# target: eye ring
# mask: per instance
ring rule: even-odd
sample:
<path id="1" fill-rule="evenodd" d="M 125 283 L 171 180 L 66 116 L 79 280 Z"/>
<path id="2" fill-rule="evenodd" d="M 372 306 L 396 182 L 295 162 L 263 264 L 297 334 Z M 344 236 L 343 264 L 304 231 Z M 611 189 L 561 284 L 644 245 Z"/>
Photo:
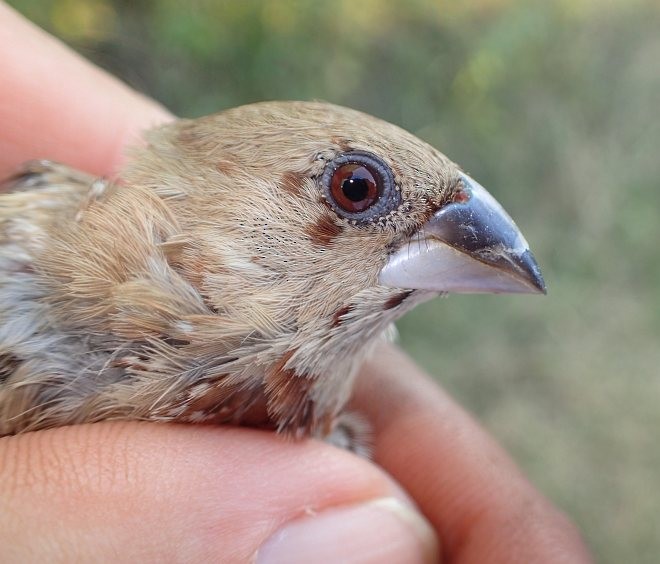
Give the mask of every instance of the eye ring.
<path id="1" fill-rule="evenodd" d="M 373 154 L 361 151 L 350 151 L 338 155 L 328 163 L 321 178 L 325 199 L 337 214 L 360 224 L 372 223 L 382 218 L 398 207 L 401 202 L 401 196 L 390 167 L 381 159 Z"/>

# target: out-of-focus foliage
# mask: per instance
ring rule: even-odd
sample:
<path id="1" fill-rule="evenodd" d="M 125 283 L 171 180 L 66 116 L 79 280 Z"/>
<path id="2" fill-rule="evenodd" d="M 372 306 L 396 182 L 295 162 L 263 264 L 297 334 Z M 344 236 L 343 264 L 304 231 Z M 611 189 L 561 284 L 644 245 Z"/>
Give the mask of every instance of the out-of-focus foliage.
<path id="1" fill-rule="evenodd" d="M 263 99 L 323 99 L 364 110 L 410 129 L 448 154 L 493 192 L 518 221 L 544 269 L 549 291 L 548 297 L 467 296 L 436 300 L 400 322 L 402 344 L 505 443 L 534 482 L 577 521 L 602 562 L 657 562 L 660 549 L 660 269 L 660 4 L 654 0 L 584 0 L 342 1 L 13 0 L 12 5 L 88 57 L 183 115 L 192 116 Z"/>

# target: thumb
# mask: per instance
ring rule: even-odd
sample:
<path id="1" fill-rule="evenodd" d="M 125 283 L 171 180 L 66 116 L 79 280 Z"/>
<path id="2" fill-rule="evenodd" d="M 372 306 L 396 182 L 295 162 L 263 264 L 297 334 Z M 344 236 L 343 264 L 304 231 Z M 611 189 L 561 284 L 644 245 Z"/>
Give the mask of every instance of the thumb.
<path id="1" fill-rule="evenodd" d="M 288 562 L 429 562 L 438 557 L 434 534 L 425 520 L 414 510 L 394 482 L 375 466 L 346 452 L 315 441 L 289 443 L 271 433 L 246 429 L 138 423 L 102 423 L 49 430 L 0 439 L 0 561 L 157 561 Z"/>

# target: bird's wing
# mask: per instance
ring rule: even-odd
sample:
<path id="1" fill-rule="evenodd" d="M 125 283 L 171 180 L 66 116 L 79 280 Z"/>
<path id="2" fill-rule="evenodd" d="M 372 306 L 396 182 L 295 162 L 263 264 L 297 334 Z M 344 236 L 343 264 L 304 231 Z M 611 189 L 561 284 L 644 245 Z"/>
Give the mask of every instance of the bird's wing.
<path id="1" fill-rule="evenodd" d="M 14 424 L 20 425 L 22 420 L 29 421 L 29 415 L 38 401 L 44 403 L 43 399 L 35 399 L 40 389 L 34 386 L 23 387 L 25 393 L 13 393 L 16 388 L 12 383 L 18 373 L 20 381 L 28 381 L 41 371 L 48 369 L 53 363 L 29 363 L 26 359 L 35 358 L 35 350 L 50 351 L 64 355 L 70 352 L 56 333 L 47 327 L 48 312 L 46 305 L 41 302 L 45 290 L 40 284 L 34 260 L 46 246 L 54 227 L 72 221 L 90 198 L 96 184 L 97 192 L 105 183 L 92 176 L 53 162 L 41 160 L 26 163 L 15 175 L 0 183 L 0 435 L 11 432 Z"/>
<path id="2" fill-rule="evenodd" d="M 13 271 L 22 270 L 29 266 L 35 253 L 42 246 L 50 226 L 60 224 L 65 221 L 71 221 L 88 200 L 105 188 L 106 182 L 90 175 L 51 161 L 40 160 L 26 163 L 17 173 L 0 184 L 0 271 L 6 274 Z"/>

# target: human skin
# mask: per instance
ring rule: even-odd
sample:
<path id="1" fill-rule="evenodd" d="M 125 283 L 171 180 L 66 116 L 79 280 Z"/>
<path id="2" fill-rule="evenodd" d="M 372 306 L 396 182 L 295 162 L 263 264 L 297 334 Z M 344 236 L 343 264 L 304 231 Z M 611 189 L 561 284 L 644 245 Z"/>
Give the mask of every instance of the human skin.
<path id="1" fill-rule="evenodd" d="M 365 366 L 357 383 L 353 407 L 367 416 L 374 426 L 375 455 L 372 463 L 317 441 L 288 442 L 270 432 L 242 428 L 140 423 L 104 423 L 48 430 L 0 439 L 0 561 L 248 561 L 258 555 L 265 562 L 339 562 L 414 562 L 433 561 L 439 553 L 445 562 L 590 562 L 590 558 L 574 526 L 533 487 L 491 437 L 396 347 L 383 345 Z M 97 174 L 111 174 L 121 163 L 125 146 L 137 140 L 141 129 L 172 118 L 166 110 L 96 68 L 0 3 L 0 41 L 9 48 L 0 49 L 0 178 L 27 159 L 48 157 Z"/>

